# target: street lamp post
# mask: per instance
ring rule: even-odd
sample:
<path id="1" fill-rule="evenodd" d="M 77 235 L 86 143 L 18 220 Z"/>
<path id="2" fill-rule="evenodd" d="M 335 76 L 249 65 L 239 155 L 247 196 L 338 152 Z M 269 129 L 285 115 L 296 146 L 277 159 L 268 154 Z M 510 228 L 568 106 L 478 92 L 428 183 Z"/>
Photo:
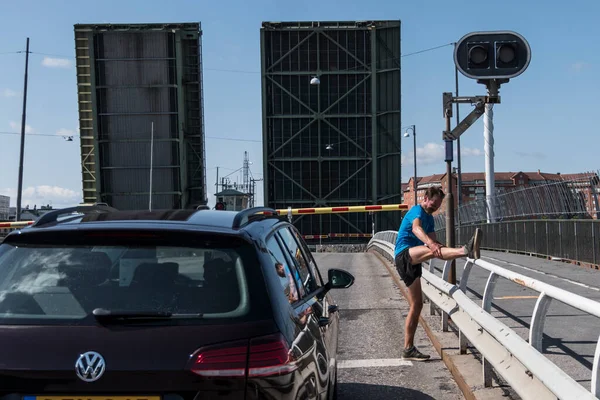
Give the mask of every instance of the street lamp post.
<path id="1" fill-rule="evenodd" d="M 410 125 L 412 126 L 408 127 L 404 135 L 404 137 L 410 137 L 409 129 L 410 130 L 412 130 L 413 142 L 413 146 L 414 168 L 413 186 L 414 198 L 414 205 L 417 205 L 417 165 L 416 142 L 416 125 Z"/>

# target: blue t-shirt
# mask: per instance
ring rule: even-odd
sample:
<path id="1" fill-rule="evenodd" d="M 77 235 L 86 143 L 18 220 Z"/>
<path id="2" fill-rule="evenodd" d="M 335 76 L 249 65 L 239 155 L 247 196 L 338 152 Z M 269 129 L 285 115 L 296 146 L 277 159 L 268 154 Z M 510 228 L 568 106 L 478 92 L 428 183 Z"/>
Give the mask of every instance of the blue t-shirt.
<path id="1" fill-rule="evenodd" d="M 422 227 L 426 234 L 433 232 L 435 232 L 433 216 L 429 214 L 423 209 L 421 205 L 417 205 L 412 207 L 404 217 L 399 229 L 395 246 L 395 251 L 394 258 L 406 248 L 424 245 L 422 241 L 416 237 L 412 231 L 413 222 L 415 219 L 419 219 Z"/>

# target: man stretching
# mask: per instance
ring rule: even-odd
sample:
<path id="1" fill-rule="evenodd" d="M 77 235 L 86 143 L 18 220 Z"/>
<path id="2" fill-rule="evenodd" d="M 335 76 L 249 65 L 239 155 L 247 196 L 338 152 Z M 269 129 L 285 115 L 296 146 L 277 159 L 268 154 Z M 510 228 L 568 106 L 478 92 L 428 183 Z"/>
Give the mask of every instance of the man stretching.
<path id="1" fill-rule="evenodd" d="M 414 345 L 414 337 L 423 303 L 421 283 L 420 278 L 422 274 L 422 262 L 435 258 L 446 260 L 452 260 L 463 257 L 477 259 L 481 256 L 479 251 L 482 235 L 481 229 L 477 228 L 473 236 L 466 245 L 458 248 L 448 248 L 437 241 L 434 226 L 433 213 L 440 207 L 445 196 L 444 192 L 438 187 L 431 187 L 426 190 L 423 201 L 418 205 L 413 206 L 404 217 L 398 232 L 395 248 L 395 266 L 401 278 L 408 288 L 410 309 L 405 324 L 405 337 L 403 355 L 403 359 L 417 361 L 423 361 L 429 359 L 429 355 L 421 354 Z"/>

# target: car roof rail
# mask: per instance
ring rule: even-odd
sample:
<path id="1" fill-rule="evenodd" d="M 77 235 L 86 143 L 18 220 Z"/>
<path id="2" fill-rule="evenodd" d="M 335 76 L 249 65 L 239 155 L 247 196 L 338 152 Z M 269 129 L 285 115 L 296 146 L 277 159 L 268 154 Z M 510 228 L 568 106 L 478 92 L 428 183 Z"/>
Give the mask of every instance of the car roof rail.
<path id="1" fill-rule="evenodd" d="M 79 213 L 84 215 L 98 213 L 106 213 L 118 211 L 118 210 L 109 206 L 104 203 L 97 203 L 93 204 L 81 204 L 77 206 L 54 210 L 43 215 L 30 227 L 39 227 L 50 224 L 60 222 L 58 219 L 61 216 L 67 216 L 70 214 Z"/>
<path id="2" fill-rule="evenodd" d="M 239 211 L 235 216 L 232 225 L 232 229 L 239 229 L 246 225 L 254 220 L 270 218 L 280 218 L 278 214 L 277 210 L 267 207 L 254 207 Z"/>

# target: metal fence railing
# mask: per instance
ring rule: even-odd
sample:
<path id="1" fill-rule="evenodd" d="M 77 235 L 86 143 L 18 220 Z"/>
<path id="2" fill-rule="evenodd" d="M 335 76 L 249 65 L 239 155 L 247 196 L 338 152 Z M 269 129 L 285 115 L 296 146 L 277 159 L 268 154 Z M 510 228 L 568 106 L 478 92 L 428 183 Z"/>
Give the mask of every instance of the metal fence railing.
<path id="1" fill-rule="evenodd" d="M 599 171 L 579 174 L 575 178 L 552 181 L 545 184 L 532 186 L 493 196 L 488 203 L 485 199 L 470 202 L 458 207 L 455 213 L 456 219 L 461 225 L 488 221 L 488 211 L 493 216 L 495 221 L 500 221 L 531 218 L 570 219 L 568 218 L 589 219 L 600 219 L 600 186 Z M 435 216 L 436 227 L 445 227 L 445 212 Z"/>
<path id="2" fill-rule="evenodd" d="M 456 229 L 456 245 L 465 244 L 472 235 L 475 229 L 480 227 L 483 231 L 482 249 L 511 251 L 558 258 L 596 265 L 600 265 L 600 220 L 583 220 L 572 219 L 568 220 L 524 220 L 494 223 L 485 223 L 466 225 L 462 225 Z M 446 231 L 444 227 L 443 229 L 436 230 L 437 239 L 444 243 Z"/>

